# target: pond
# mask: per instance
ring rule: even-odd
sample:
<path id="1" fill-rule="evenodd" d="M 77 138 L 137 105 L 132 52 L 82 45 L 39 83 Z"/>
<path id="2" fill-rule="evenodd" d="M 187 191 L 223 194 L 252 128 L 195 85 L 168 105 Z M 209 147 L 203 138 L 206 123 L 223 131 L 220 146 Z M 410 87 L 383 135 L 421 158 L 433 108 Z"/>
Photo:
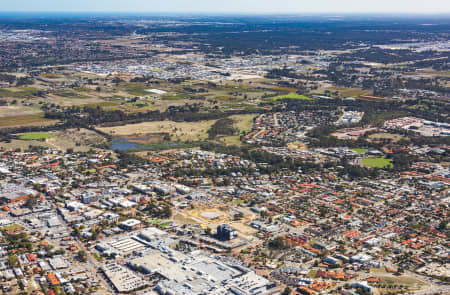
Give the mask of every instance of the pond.
<path id="1" fill-rule="evenodd" d="M 112 143 L 111 144 L 111 148 L 112 150 L 127 151 L 134 149 L 140 146 L 140 144 L 132 142 L 129 142 L 130 139 L 124 138 L 120 138 L 116 139 L 113 139 Z"/>
<path id="2" fill-rule="evenodd" d="M 111 143 L 111 149 L 114 150 L 127 152 L 126 151 L 152 150 L 161 150 L 177 148 L 190 148 L 195 146 L 201 144 L 201 142 L 192 142 L 188 143 L 182 142 L 156 142 L 147 144 L 143 144 L 134 142 L 135 138 L 131 138 L 127 137 L 128 138 L 114 138 Z M 137 138 L 140 139 L 142 138 Z"/>

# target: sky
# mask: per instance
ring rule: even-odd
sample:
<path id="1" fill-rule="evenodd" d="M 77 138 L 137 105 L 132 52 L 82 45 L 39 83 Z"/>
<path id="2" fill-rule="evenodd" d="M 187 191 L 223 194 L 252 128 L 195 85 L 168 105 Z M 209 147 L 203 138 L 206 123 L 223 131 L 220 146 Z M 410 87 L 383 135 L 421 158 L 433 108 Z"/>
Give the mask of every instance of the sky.
<path id="1" fill-rule="evenodd" d="M 158 13 L 162 12 L 185 13 L 287 13 L 293 14 L 310 13 L 413 13 L 417 14 L 450 13 L 450 0 L 445 0 L 0 0 L 1 11 L 46 12 L 125 12 Z"/>

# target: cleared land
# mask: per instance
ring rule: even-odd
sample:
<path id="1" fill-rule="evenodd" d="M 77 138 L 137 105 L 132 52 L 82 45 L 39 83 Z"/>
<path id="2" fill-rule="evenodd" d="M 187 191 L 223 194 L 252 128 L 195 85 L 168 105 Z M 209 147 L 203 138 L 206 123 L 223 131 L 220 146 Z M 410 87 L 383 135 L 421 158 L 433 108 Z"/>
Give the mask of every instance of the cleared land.
<path id="1" fill-rule="evenodd" d="M 405 137 L 399 134 L 383 133 L 376 133 L 369 135 L 370 140 L 371 139 L 378 140 L 388 139 L 393 141 L 396 142 L 404 138 Z"/>
<path id="2" fill-rule="evenodd" d="M 99 130 L 117 137 L 124 136 L 165 132 L 169 133 L 171 140 L 184 141 L 191 141 L 208 139 L 207 131 L 217 120 L 208 120 L 210 121 L 188 122 L 160 121 L 139 123 L 137 124 L 130 124 L 121 126 L 107 127 L 102 127 L 96 128 Z"/>
<path id="3" fill-rule="evenodd" d="M 208 136 L 207 132 L 216 121 L 217 120 L 206 120 L 208 121 L 188 122 L 160 121 L 139 123 L 120 126 L 108 127 L 98 127 L 97 129 L 116 137 L 122 137 L 127 138 L 134 137 L 133 143 L 139 141 L 140 136 L 145 139 L 167 133 L 170 137 L 170 141 L 187 142 L 207 140 Z M 239 134 L 234 136 L 229 136 L 221 138 L 220 141 L 225 143 L 238 145 L 241 143 L 239 139 L 242 134 L 251 130 L 254 118 L 257 114 L 247 114 L 245 115 L 234 115 L 229 117 L 234 121 L 234 126 L 239 130 Z"/>
<path id="4" fill-rule="evenodd" d="M 405 285 L 407 286 L 426 285 L 426 283 L 422 281 L 409 276 L 401 276 L 397 277 L 387 276 L 380 276 L 380 283 L 386 285 Z"/>
<path id="5" fill-rule="evenodd" d="M 357 97 L 367 95 L 372 95 L 372 91 L 368 90 L 364 90 L 355 88 L 337 87 L 330 87 L 326 89 L 333 92 L 338 91 L 341 96 L 344 97 Z"/>
<path id="6" fill-rule="evenodd" d="M 368 158 L 362 159 L 362 164 L 369 167 L 376 168 L 380 168 L 393 167 L 392 160 L 393 159 L 388 159 L 380 157 L 376 158 Z"/>
<path id="7" fill-rule="evenodd" d="M 0 142 L 0 148 L 13 149 L 18 148 L 25 150 L 29 148 L 29 146 L 40 146 L 46 148 L 50 148 L 64 151 L 71 148 L 75 151 L 87 151 L 95 145 L 106 142 L 106 139 L 91 130 L 83 129 L 78 130 L 76 129 L 67 129 L 69 130 L 53 131 L 49 134 L 52 136 L 44 141 L 37 139 L 30 139 L 26 140 L 18 139 L 12 139 L 10 143 Z"/>
<path id="8" fill-rule="evenodd" d="M 0 128 L 5 127 L 29 126 L 41 126 L 54 125 L 57 121 L 58 120 L 53 120 L 47 119 L 43 117 L 43 113 L 39 113 L 41 114 L 24 115 L 7 117 L 0 117 Z"/>
<path id="9" fill-rule="evenodd" d="M 18 106 L 0 106 L 0 117 L 10 117 L 28 115 L 39 113 L 43 112 L 38 108 L 16 105 Z"/>
<path id="10" fill-rule="evenodd" d="M 215 208 L 197 208 L 176 213 L 173 219 L 178 222 L 183 224 L 186 223 L 195 223 L 199 224 L 203 228 L 210 228 L 214 229 L 218 224 L 225 223 L 232 226 L 241 234 L 247 237 L 256 233 L 258 231 L 245 224 L 247 222 L 251 220 L 251 216 L 244 216 L 243 221 L 234 221 L 229 211 L 225 208 L 213 207 Z M 207 218 L 204 213 L 215 215 L 218 217 L 214 219 Z"/>
<path id="11" fill-rule="evenodd" d="M 16 88 L 0 89 L 0 97 L 5 97 L 20 98 L 20 99 L 24 98 L 28 98 L 32 97 L 34 93 L 38 91 L 40 89 L 29 87 L 24 87 L 20 88 Z"/>

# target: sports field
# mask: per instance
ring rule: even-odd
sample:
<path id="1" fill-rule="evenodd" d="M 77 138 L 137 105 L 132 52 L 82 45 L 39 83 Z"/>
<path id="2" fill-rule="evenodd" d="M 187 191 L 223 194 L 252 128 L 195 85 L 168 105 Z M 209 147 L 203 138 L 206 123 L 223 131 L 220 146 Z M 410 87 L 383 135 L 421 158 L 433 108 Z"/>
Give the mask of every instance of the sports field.
<path id="1" fill-rule="evenodd" d="M 365 149 L 358 148 L 354 148 L 350 150 L 357 152 L 359 154 L 363 154 L 367 153 L 367 150 Z"/>
<path id="2" fill-rule="evenodd" d="M 298 94 L 293 92 L 290 93 L 285 95 L 282 95 L 271 98 L 271 100 L 276 100 L 274 101 L 285 99 L 289 99 L 306 100 L 313 100 L 313 98 L 303 95 Z"/>
<path id="3" fill-rule="evenodd" d="M 45 132 L 29 132 L 31 133 L 26 133 L 19 135 L 19 139 L 24 140 L 42 140 L 47 139 L 53 137 L 52 134 Z"/>
<path id="4" fill-rule="evenodd" d="M 392 160 L 393 159 L 388 159 L 381 157 L 377 157 L 379 158 L 368 158 L 362 159 L 362 164 L 369 167 L 376 168 L 382 168 L 393 167 Z"/>

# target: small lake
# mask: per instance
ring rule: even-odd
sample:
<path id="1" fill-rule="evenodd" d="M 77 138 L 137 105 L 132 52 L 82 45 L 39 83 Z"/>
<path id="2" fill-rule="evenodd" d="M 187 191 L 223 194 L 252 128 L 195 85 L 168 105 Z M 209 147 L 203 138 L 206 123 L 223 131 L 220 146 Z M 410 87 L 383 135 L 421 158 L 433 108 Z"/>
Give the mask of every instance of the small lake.
<path id="1" fill-rule="evenodd" d="M 130 139 L 122 138 L 118 138 L 120 139 L 113 139 L 112 143 L 111 144 L 111 148 L 112 150 L 127 151 L 136 148 L 140 146 L 140 144 L 132 142 L 129 142 Z"/>
<path id="2" fill-rule="evenodd" d="M 139 150 L 161 150 L 175 148 L 189 148 L 194 146 L 200 143 L 194 143 L 172 142 L 159 142 L 148 144 L 142 144 L 134 142 L 130 142 L 130 141 L 143 139 L 141 138 L 130 138 L 114 138 L 112 141 L 110 146 L 112 150 L 122 151 L 126 152 L 132 150 L 134 151 Z"/>

